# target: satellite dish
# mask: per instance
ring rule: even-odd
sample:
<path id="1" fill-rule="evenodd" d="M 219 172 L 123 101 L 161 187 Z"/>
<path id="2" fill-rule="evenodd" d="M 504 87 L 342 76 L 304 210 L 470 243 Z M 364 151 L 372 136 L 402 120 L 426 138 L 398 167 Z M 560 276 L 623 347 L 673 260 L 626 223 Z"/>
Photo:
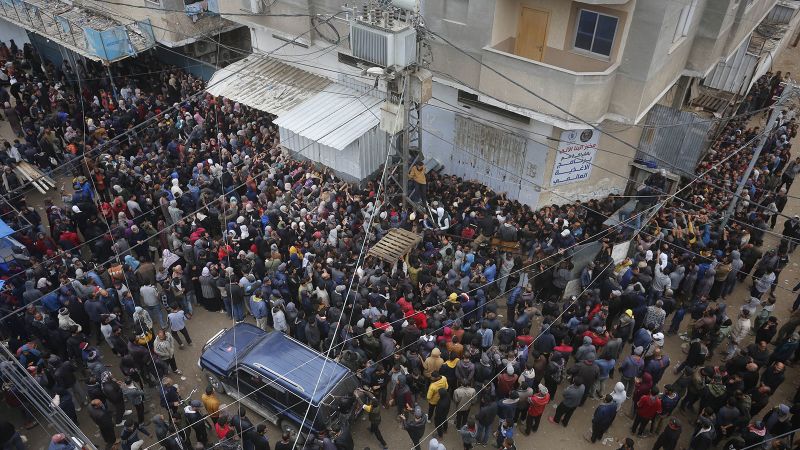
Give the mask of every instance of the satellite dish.
<path id="1" fill-rule="evenodd" d="M 367 69 L 366 68 L 366 73 L 373 76 L 381 76 L 385 74 L 385 70 L 383 68 L 379 67 L 371 67 Z"/>

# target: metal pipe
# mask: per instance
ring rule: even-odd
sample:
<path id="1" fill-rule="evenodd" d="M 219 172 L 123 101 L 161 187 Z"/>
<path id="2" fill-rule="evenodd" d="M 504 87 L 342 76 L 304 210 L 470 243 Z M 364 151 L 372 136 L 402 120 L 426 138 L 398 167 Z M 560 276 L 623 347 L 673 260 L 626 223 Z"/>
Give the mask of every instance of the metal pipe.
<path id="1" fill-rule="evenodd" d="M 764 135 L 764 139 L 760 142 L 753 155 L 749 164 L 738 185 L 733 198 L 725 212 L 721 225 L 720 230 L 724 230 L 735 211 L 736 206 L 746 183 L 750 176 L 759 158 L 765 144 L 776 123 L 778 111 L 778 107 L 787 99 L 789 95 L 796 87 L 794 84 L 787 84 L 784 89 L 779 100 L 775 103 L 766 127 Z"/>

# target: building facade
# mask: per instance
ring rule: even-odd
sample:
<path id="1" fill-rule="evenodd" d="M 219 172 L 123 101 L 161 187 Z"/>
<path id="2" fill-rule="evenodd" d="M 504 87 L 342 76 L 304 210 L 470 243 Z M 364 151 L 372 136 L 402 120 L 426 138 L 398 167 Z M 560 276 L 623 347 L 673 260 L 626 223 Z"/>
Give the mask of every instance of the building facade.
<path id="1" fill-rule="evenodd" d="M 754 80 L 769 69 L 776 53 L 791 40 L 798 17 L 794 3 L 782 0 L 422 0 L 419 7 L 427 33 L 421 55 L 433 75 L 432 98 L 421 111 L 420 149 L 430 167 L 485 183 L 497 191 L 534 206 L 627 191 L 657 166 L 680 176 L 690 175 L 712 129 L 708 118 L 727 114 Z M 352 9 L 343 9 L 341 0 L 235 0 L 186 3 L 178 0 L 75 0 L 75 5 L 124 21 L 150 21 L 155 41 L 168 52 L 217 67 L 235 63 L 211 77 L 210 88 L 277 115 L 284 143 L 302 156 L 326 163 L 347 177 L 358 181 L 378 169 L 391 145 L 378 128 L 377 100 L 385 98 L 385 83 L 365 73 L 368 64 L 352 56 L 349 37 Z M 300 113 L 280 120 L 294 109 L 314 111 L 334 102 L 351 126 L 334 128 L 318 137 L 307 130 L 320 128 Z M 294 96 L 272 96 L 276 86 Z"/>

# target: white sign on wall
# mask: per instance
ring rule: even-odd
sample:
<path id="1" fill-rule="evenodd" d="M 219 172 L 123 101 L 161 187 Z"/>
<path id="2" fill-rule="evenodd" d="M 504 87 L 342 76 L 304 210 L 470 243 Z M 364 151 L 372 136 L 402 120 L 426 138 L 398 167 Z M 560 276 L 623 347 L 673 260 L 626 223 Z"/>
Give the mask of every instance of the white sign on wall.
<path id="1" fill-rule="evenodd" d="M 582 130 L 566 130 L 562 132 L 553 168 L 553 172 L 551 180 L 551 186 L 557 186 L 572 183 L 586 179 L 590 176 L 593 162 L 595 155 L 600 133 L 592 128 Z"/>

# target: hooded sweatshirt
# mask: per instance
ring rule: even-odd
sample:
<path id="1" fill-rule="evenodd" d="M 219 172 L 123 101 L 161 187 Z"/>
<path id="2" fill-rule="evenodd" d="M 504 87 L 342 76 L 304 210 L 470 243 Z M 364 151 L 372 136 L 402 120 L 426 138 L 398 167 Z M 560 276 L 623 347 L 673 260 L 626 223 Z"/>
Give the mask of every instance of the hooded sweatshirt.
<path id="1" fill-rule="evenodd" d="M 596 359 L 596 350 L 592 343 L 592 339 L 588 336 L 583 336 L 583 344 L 578 349 L 575 355 L 575 361 L 580 362 L 588 359 L 591 357 L 593 360 Z"/>
<path id="2" fill-rule="evenodd" d="M 611 394 L 612 397 L 617 406 L 617 410 L 620 410 L 627 397 L 627 394 L 623 382 L 617 382 Z"/>
<path id="3" fill-rule="evenodd" d="M 432 373 L 439 370 L 444 363 L 444 361 L 441 357 L 441 352 L 438 348 L 434 348 L 431 353 L 431 354 L 423 363 L 423 368 L 424 374 L 426 378 L 430 378 Z"/>
<path id="4" fill-rule="evenodd" d="M 432 438 L 429 443 L 429 445 L 428 449 L 431 450 L 446 450 L 445 446 L 439 442 L 436 438 Z"/>

